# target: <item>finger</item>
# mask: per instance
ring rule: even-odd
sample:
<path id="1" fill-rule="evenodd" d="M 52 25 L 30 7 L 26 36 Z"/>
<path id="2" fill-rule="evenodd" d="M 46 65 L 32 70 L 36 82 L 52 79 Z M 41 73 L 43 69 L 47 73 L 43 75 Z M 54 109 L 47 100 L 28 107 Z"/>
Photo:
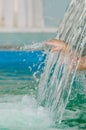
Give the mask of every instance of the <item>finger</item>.
<path id="1" fill-rule="evenodd" d="M 59 42 L 58 41 L 57 39 L 53 39 L 48 41 L 44 44 L 51 45 L 55 45 Z"/>
<path id="2" fill-rule="evenodd" d="M 58 47 L 57 46 L 59 45 L 55 42 L 50 41 L 45 43 L 47 45 Z"/>
<path id="3" fill-rule="evenodd" d="M 53 52 L 57 51 L 61 51 L 61 48 L 55 47 L 54 48 L 53 47 L 51 51 Z"/>

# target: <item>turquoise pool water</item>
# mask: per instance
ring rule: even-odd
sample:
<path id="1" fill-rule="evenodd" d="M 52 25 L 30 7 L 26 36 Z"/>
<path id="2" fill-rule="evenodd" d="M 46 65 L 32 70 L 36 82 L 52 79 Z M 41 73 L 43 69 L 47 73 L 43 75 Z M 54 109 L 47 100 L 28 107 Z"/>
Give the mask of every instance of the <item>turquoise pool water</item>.
<path id="1" fill-rule="evenodd" d="M 42 73 L 41 69 L 43 69 L 43 63 L 40 70 L 38 71 L 38 67 L 41 62 L 43 62 L 44 64 L 45 59 L 45 55 L 38 51 L 34 52 L 34 56 L 32 52 L 16 52 L 18 51 L 13 52 L 7 51 L 9 52 L 3 51 L 3 54 L 6 54 L 6 57 L 10 57 L 9 61 L 11 66 L 9 66 L 7 61 L 3 59 L 5 57 L 0 51 L 0 56 L 3 57 L 2 60 L 0 58 L 2 66 L 0 66 L 0 130 L 29 130 L 27 129 L 34 130 L 60 130 L 64 130 L 62 129 L 69 130 L 81 130 L 86 129 L 86 82 L 85 84 L 86 78 L 86 73 L 84 72 L 77 72 L 77 76 L 74 82 L 72 90 L 72 95 L 71 93 L 70 99 L 65 111 L 62 122 L 63 123 L 59 124 L 55 123 L 50 116 L 48 111 L 44 108 L 40 106 L 37 105 L 37 98 L 36 100 L 37 94 L 38 86 L 40 75 Z M 28 56 L 28 60 L 27 57 L 26 57 L 26 61 L 29 65 L 25 64 L 25 69 L 23 66 L 22 62 L 23 58 L 25 59 L 24 55 L 25 56 Z M 14 65 L 12 65 L 12 54 L 15 58 L 15 53 L 19 53 L 16 55 L 16 60 L 14 60 Z M 16 62 L 20 59 L 20 65 L 18 61 L 17 66 L 16 67 Z M 33 73 L 30 73 L 30 70 L 32 66 Z M 33 63 L 36 64 L 35 70 L 34 68 Z M 19 54 L 21 53 L 22 57 L 21 58 Z M 33 56 L 33 60 L 32 61 L 31 55 Z M 39 55 L 39 53 L 41 57 L 41 61 Z M 30 68 L 29 69 L 30 62 L 31 64 Z M 39 71 L 41 73 L 35 73 Z M 34 58 L 35 55 L 35 60 Z M 35 61 L 36 58 L 36 63 Z"/>
<path id="2" fill-rule="evenodd" d="M 70 99 L 67 106 L 63 116 L 61 124 L 59 124 L 56 122 L 54 122 L 48 110 L 42 106 L 38 106 L 37 98 L 38 88 L 38 87 L 40 76 L 43 71 L 46 56 L 45 56 L 44 52 L 38 51 L 9 51 L 4 50 L 6 51 L 0 51 L 0 130 L 85 130 L 86 128 L 86 72 L 77 72 L 77 74 L 73 84 L 72 91 L 71 96 L 70 94 Z M 8 38 L 4 40 L 2 37 L 1 43 L 9 43 L 9 42 L 5 42 L 10 40 L 10 35 L 14 35 L 12 34 L 8 34 L 9 38 Z M 45 35 L 43 39 L 42 40 L 49 38 L 55 34 L 46 36 L 46 34 L 43 35 Z M 22 43 L 26 43 L 24 42 L 29 40 L 25 38 L 25 37 L 29 35 L 27 34 L 23 39 Z M 14 38 L 15 34 L 13 37 L 13 41 L 10 41 L 11 45 L 12 44 L 15 43 Z M 17 38 L 16 43 L 17 45 L 18 40 Z M 5 33 L 4 36 L 8 37 Z M 37 41 L 39 40 L 41 39 L 37 39 Z"/>

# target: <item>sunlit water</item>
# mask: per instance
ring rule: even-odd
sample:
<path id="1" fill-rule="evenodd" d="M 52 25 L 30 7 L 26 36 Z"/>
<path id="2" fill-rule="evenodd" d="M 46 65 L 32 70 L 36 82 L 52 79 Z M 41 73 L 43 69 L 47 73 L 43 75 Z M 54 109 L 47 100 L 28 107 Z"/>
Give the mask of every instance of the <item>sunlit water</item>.
<path id="1" fill-rule="evenodd" d="M 86 128 L 86 73 L 85 71 L 81 72 L 77 72 L 76 70 L 78 65 L 76 67 L 74 72 L 70 74 L 69 76 L 71 67 L 72 67 L 73 61 L 71 63 L 70 67 L 64 67 L 61 61 L 62 55 L 60 55 L 56 53 L 54 54 L 48 51 L 47 54 L 46 66 L 44 69 L 44 73 L 37 75 L 37 73 L 30 74 L 29 71 L 15 70 L 6 69 L 0 70 L 0 125 L 0 130 L 55 130 L 85 130 Z M 67 42 L 73 44 L 70 46 L 74 47 L 75 43 L 77 43 L 76 52 L 79 52 L 79 56 L 81 56 L 83 48 L 84 48 L 85 41 L 84 36 L 85 38 L 85 22 L 81 22 L 81 18 L 85 21 L 86 15 L 85 9 L 84 7 L 86 3 L 85 0 L 81 1 L 82 0 L 77 0 L 76 2 L 74 1 L 71 3 L 59 29 L 59 38 L 66 41 Z M 31 49 L 37 49 L 39 44 L 34 45 L 36 44 L 31 46 L 30 45 Z M 26 48 L 30 46 L 27 46 L 26 46 L 22 49 L 28 49 Z M 78 12 L 79 7 L 81 9 L 80 10 L 79 14 Z M 67 60 L 67 56 L 63 61 Z M 76 9 L 75 10 L 76 4 L 78 5 Z M 74 20 L 73 23 L 69 21 L 73 20 Z M 69 24 L 69 31 L 67 28 Z M 82 26 L 81 25 L 79 29 L 79 24 L 84 26 Z M 77 35 L 77 32 L 78 28 L 79 30 Z M 80 3 L 75 3 L 77 2 L 82 2 Z M 77 17 L 76 16 L 77 12 L 78 13 Z M 54 86 L 57 85 L 58 87 Z M 42 46 L 39 47 L 42 48 Z M 78 19 L 78 24 L 77 22 Z M 67 64 L 68 66 L 68 61 Z"/>

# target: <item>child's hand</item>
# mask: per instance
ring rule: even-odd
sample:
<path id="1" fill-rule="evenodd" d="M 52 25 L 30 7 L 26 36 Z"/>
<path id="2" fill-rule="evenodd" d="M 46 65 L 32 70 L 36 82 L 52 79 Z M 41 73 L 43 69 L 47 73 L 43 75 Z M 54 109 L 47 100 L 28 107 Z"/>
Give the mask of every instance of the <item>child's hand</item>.
<path id="1" fill-rule="evenodd" d="M 62 41 L 56 39 L 52 39 L 54 40 L 47 41 L 45 44 L 49 46 L 52 46 L 52 52 L 59 51 L 65 52 L 67 45 Z"/>

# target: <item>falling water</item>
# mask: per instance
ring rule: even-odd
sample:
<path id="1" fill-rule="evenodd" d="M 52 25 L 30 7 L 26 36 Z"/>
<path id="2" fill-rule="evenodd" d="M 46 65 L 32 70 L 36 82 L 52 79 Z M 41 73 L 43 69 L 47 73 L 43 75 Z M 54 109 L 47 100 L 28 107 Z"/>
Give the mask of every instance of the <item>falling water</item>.
<path id="1" fill-rule="evenodd" d="M 15 75 L 16 72 L 14 73 L 11 72 L 3 73 L 3 69 L 1 72 L 0 83 L 1 92 L 6 92 L 7 94 L 0 97 L 0 130 L 28 130 L 28 129 L 32 130 L 36 129 L 37 130 L 56 130 L 60 129 L 54 126 L 52 118 L 53 118 L 55 123 L 59 122 L 60 123 L 63 119 L 63 115 L 69 99 L 71 92 L 72 86 L 76 73 L 77 68 L 85 45 L 86 45 L 86 24 L 85 26 L 86 18 L 86 0 L 72 0 L 66 12 L 63 20 L 58 29 L 58 33 L 56 38 L 63 40 L 67 43 L 67 45 L 71 46 L 71 51 L 67 53 L 64 57 L 62 53 L 54 52 L 53 54 L 48 47 L 48 51 L 44 43 L 40 44 L 40 43 L 33 44 L 26 46 L 26 45 L 22 47 L 18 48 L 13 48 L 9 47 L 13 50 L 14 49 L 23 50 L 30 49 L 32 50 L 42 48 L 47 52 L 46 63 L 44 70 L 44 71 L 41 76 L 39 84 L 38 102 L 35 100 L 34 95 L 35 89 L 30 77 L 28 77 L 27 73 L 25 75 L 20 72 L 19 71 L 19 75 Z M 76 117 L 76 113 L 78 117 L 83 115 L 83 119 L 80 120 L 80 118 L 77 120 L 81 121 L 81 127 L 86 128 L 85 116 L 85 112 L 81 113 L 82 115 L 78 114 L 78 113 L 79 112 L 70 110 L 70 113 L 71 119 Z M 76 125 L 78 121 L 75 120 L 74 124 L 75 128 L 73 127 L 67 126 L 63 123 L 57 127 L 61 126 L 61 130 L 65 129 L 67 130 L 71 129 L 79 130 Z M 76 58 L 76 54 L 79 60 L 73 70 L 73 68 Z M 84 107 L 83 111 L 84 110 L 85 110 L 84 104 L 80 107 Z M 32 78 L 35 78 L 35 74 L 33 76 Z M 21 90 L 23 93 L 23 95 L 21 95 Z M 9 93 L 13 93 L 10 96 Z M 6 86 L 4 90 L 4 87 L 5 84 Z M 71 55 L 72 57 L 70 61 L 70 59 Z M 38 106 L 38 103 L 39 103 L 40 106 Z M 73 113 L 75 116 L 72 116 Z M 6 83 L 4 84 L 4 80 Z M 31 93 L 31 95 L 27 94 Z M 84 101 L 85 103 L 85 99 L 84 97 Z M 25 91 L 26 95 L 24 93 Z M 30 79 L 29 81 L 27 80 Z M 83 120 L 83 124 L 82 123 Z"/>
<path id="2" fill-rule="evenodd" d="M 72 51 L 68 52 L 64 57 L 62 53 L 54 52 L 56 53 L 49 52 L 47 56 L 46 65 L 44 71 L 45 72 L 41 75 L 40 84 L 39 82 L 38 100 L 39 104 L 46 107 L 50 112 L 52 117 L 52 114 L 54 119 L 54 120 L 60 123 L 62 119 L 64 111 L 71 93 L 72 86 L 76 73 L 80 60 L 84 47 L 86 43 L 86 0 L 72 0 L 66 12 L 63 20 L 58 29 L 58 33 L 56 38 L 58 38 L 61 40 L 65 41 L 67 44 L 67 45 L 71 46 L 71 50 Z M 78 58 L 78 61 L 73 70 L 73 68 L 76 58 L 76 54 Z M 71 60 L 70 61 L 71 54 L 72 56 Z"/>

